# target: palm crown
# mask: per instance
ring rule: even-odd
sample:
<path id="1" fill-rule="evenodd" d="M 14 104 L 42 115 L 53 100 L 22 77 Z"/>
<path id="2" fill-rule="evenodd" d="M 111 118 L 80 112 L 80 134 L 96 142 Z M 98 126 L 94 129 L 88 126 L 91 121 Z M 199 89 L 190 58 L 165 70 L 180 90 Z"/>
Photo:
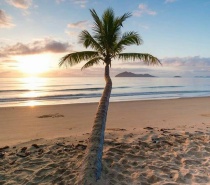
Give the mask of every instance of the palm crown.
<path id="1" fill-rule="evenodd" d="M 157 64 L 161 62 L 155 57 L 149 54 L 141 53 L 121 53 L 125 48 L 127 46 L 135 44 L 138 45 L 142 44 L 142 40 L 137 32 L 132 31 L 121 34 L 121 28 L 125 20 L 131 16 L 129 12 L 119 17 L 115 17 L 114 12 L 110 7 L 103 13 L 101 20 L 98 16 L 95 10 L 93 9 L 90 10 L 92 16 L 94 20 L 93 35 L 90 34 L 87 30 L 83 30 L 80 34 L 79 38 L 81 42 L 85 48 L 92 48 L 92 51 L 84 51 L 72 53 L 65 55 L 61 60 L 59 64 L 61 66 L 64 64 L 72 66 L 81 62 L 82 61 L 87 61 L 82 69 L 90 67 L 101 62 L 111 66 L 111 60 L 113 59 L 130 60 L 134 60 L 138 59 L 148 64 Z"/>

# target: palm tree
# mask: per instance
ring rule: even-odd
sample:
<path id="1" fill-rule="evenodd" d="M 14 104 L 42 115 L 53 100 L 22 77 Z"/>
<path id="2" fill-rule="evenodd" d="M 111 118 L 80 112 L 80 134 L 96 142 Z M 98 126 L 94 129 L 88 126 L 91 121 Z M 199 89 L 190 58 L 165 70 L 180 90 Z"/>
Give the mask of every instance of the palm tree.
<path id="1" fill-rule="evenodd" d="M 90 34 L 87 30 L 83 30 L 80 35 L 80 43 L 82 43 L 85 48 L 91 48 L 91 51 L 84 51 L 72 53 L 66 55 L 60 60 L 59 66 L 66 65 L 72 66 L 81 62 L 82 61 L 87 61 L 82 68 L 83 69 L 96 65 L 102 62 L 105 64 L 105 78 L 106 84 L 101 98 L 98 107 L 91 134 L 89 138 L 88 148 L 87 146 L 85 158 L 82 165 L 80 179 L 77 184 L 93 184 L 100 179 L 102 168 L 102 159 L 104 139 L 105 130 L 107 113 L 109 104 L 109 100 L 112 88 L 112 82 L 109 73 L 109 69 L 111 66 L 112 59 L 125 60 L 140 60 L 148 64 L 159 64 L 160 62 L 157 58 L 149 54 L 141 53 L 120 53 L 124 50 L 125 46 L 133 45 L 134 44 L 139 45 L 143 43 L 138 33 L 132 31 L 121 34 L 121 29 L 125 20 L 131 16 L 131 13 L 126 13 L 122 16 L 116 17 L 113 10 L 111 8 L 107 8 L 100 19 L 99 17 L 94 9 L 90 9 L 91 14 L 94 20 L 93 35 Z"/>

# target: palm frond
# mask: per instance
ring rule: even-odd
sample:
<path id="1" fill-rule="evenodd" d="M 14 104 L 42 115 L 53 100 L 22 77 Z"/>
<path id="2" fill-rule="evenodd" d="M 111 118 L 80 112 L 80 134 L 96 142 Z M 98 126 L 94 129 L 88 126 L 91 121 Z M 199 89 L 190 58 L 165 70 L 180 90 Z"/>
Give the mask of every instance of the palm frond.
<path id="1" fill-rule="evenodd" d="M 87 62 L 81 69 L 81 70 L 85 69 L 94 65 L 98 65 L 99 64 L 101 60 L 104 60 L 100 57 L 96 57 L 92 59 Z"/>
<path id="2" fill-rule="evenodd" d="M 81 62 L 81 61 L 88 60 L 89 60 L 95 57 L 99 56 L 99 53 L 95 51 L 83 51 L 81 52 L 77 52 L 68 54 L 61 58 L 60 63 L 59 61 L 59 66 L 61 66 L 65 64 L 65 65 L 69 65 L 72 66 L 77 64 Z"/>
<path id="3" fill-rule="evenodd" d="M 118 26 L 123 26 L 123 22 L 128 18 L 132 16 L 132 14 L 128 12 L 129 13 L 126 13 L 119 17 L 117 17 L 116 22 L 117 24 L 118 22 Z"/>
<path id="4" fill-rule="evenodd" d="M 134 44 L 139 45 L 143 43 L 143 41 L 137 32 L 131 31 L 129 32 L 127 32 L 123 34 L 119 42 L 118 41 L 118 45 L 126 45 L 124 46 L 132 45 Z"/>
<path id="5" fill-rule="evenodd" d="M 87 30 L 83 30 L 80 35 L 79 38 L 80 36 L 80 43 L 82 43 L 87 49 L 87 47 L 91 47 L 91 48 L 96 50 L 97 51 L 101 53 L 103 53 L 103 50 L 99 43 L 93 38 Z"/>
<path id="6" fill-rule="evenodd" d="M 112 47 L 113 42 L 113 38 L 115 34 L 114 31 L 114 26 L 113 28 L 114 24 L 113 25 L 115 17 L 113 9 L 109 8 L 104 12 L 104 14 L 102 16 L 103 29 L 104 33 L 101 40 L 102 40 L 104 45 L 106 49 L 106 52 L 109 53 L 109 51 Z"/>
<path id="7" fill-rule="evenodd" d="M 157 65 L 162 63 L 155 57 L 149 54 L 143 53 L 122 53 L 118 55 L 118 59 L 125 60 L 130 60 L 134 61 L 136 60 L 140 60 L 149 65 Z"/>
<path id="8" fill-rule="evenodd" d="M 139 45 L 143 43 L 142 39 L 141 38 L 138 33 L 137 33 L 133 31 L 129 32 L 124 33 L 118 43 L 116 43 L 113 49 L 113 56 L 115 56 L 121 52 L 125 47 L 126 46 L 132 45 L 134 44 Z"/>
<path id="9" fill-rule="evenodd" d="M 96 33 L 100 33 L 99 34 L 103 32 L 102 25 L 102 23 L 95 10 L 94 9 L 90 9 L 91 14 L 94 20 L 94 25 L 93 29 Z"/>
<path id="10" fill-rule="evenodd" d="M 103 34 L 102 34 L 99 36 L 96 37 L 99 38 L 101 46 L 102 45 L 103 45 L 106 51 L 106 54 L 110 54 L 112 51 L 116 42 L 117 42 L 120 37 L 121 34 L 120 29 L 121 26 L 118 25 L 118 21 L 115 16 L 114 12 L 112 8 L 108 8 L 104 13 L 102 16 L 102 22 Z"/>

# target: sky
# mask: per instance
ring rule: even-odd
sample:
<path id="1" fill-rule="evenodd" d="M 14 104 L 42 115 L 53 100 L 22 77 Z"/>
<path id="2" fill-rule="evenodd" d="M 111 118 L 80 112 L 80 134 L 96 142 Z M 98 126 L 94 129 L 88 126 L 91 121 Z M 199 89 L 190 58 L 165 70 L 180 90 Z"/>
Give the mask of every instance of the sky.
<path id="1" fill-rule="evenodd" d="M 58 64 L 61 57 L 68 53 L 86 50 L 78 41 L 78 35 L 83 30 L 88 30 L 91 34 L 91 29 L 93 24 L 93 20 L 90 14 L 90 9 L 95 9 L 100 17 L 104 10 L 110 7 L 114 10 L 116 16 L 120 16 L 129 11 L 132 15 L 123 25 L 122 32 L 131 31 L 135 31 L 139 33 L 144 42 L 139 46 L 130 46 L 125 49 L 126 52 L 149 53 L 161 60 L 162 66 L 148 66 L 139 61 L 132 62 L 112 61 L 111 75 L 114 76 L 121 72 L 127 71 L 142 74 L 147 73 L 161 77 L 170 77 L 179 75 L 184 77 L 205 76 L 210 76 L 210 19 L 210 0 L 0 0 L 0 77 L 28 77 L 32 76 L 55 77 L 88 76 L 103 76 L 104 67 L 103 64 L 81 71 L 80 69 L 84 62 L 71 68 L 59 67 Z"/>

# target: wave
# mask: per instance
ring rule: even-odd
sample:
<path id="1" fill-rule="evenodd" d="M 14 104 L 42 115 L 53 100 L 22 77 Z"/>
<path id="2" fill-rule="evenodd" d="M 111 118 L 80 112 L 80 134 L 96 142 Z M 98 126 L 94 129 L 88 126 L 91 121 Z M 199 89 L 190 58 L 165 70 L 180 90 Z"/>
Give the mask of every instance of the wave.
<path id="1" fill-rule="evenodd" d="M 60 100 L 64 99 L 62 100 L 69 99 L 75 99 L 86 98 L 99 97 L 102 95 L 100 94 L 69 94 L 65 95 L 57 95 L 47 96 L 33 97 L 17 98 L 6 98 L 2 99 L 1 97 L 0 102 L 11 102 L 22 101 L 39 100 Z"/>
<path id="2" fill-rule="evenodd" d="M 148 87 L 141 87 L 144 88 L 172 88 L 183 87 L 185 86 L 152 86 Z"/>
<path id="3" fill-rule="evenodd" d="M 32 91 L 32 90 L 24 89 L 17 89 L 15 90 L 0 90 L 0 93 L 4 93 L 7 92 L 5 93 L 14 92 L 28 92 Z M 34 91 L 40 91 L 38 90 L 33 90 Z"/>
<path id="4" fill-rule="evenodd" d="M 85 88 L 79 89 L 80 88 L 76 89 L 66 89 L 58 90 L 54 90 L 59 92 L 62 91 L 96 91 L 105 89 L 103 88 Z"/>
<path id="5" fill-rule="evenodd" d="M 70 89 L 72 88 L 66 89 L 56 89 L 58 90 L 54 89 L 56 90 L 46 89 L 41 89 L 35 90 L 23 89 L 7 90 L 0 90 L 0 93 L 10 93 L 14 92 L 12 93 L 17 92 L 32 92 L 30 91 L 39 92 L 59 92 L 74 91 L 99 91 L 105 89 L 101 87 L 96 88 L 94 87 L 92 88 L 76 88 Z M 127 87 L 129 86 L 124 86 L 120 87 L 114 87 L 113 89 L 129 88 Z"/>
<path id="6" fill-rule="evenodd" d="M 113 96 L 133 96 L 148 95 L 173 95 L 171 94 L 180 95 L 187 94 L 202 93 L 210 93 L 210 91 L 208 90 L 205 90 L 201 91 L 166 91 L 150 92 L 140 92 L 130 93 L 114 94 L 110 95 Z"/>
<path id="7" fill-rule="evenodd" d="M 60 87 L 64 86 L 62 87 L 69 86 L 80 86 L 83 85 L 81 86 L 88 85 L 92 85 L 94 84 L 77 84 L 71 85 L 67 84 L 69 85 L 47 85 L 44 87 Z M 98 84 L 96 84 L 93 85 L 97 85 Z"/>
<path id="8" fill-rule="evenodd" d="M 46 96 L 33 97 L 15 98 L 0 98 L 0 102 L 21 102 L 33 100 L 63 100 L 72 99 L 91 98 L 96 98 L 101 97 L 101 94 L 99 93 L 93 93 L 85 94 L 82 93 L 78 94 L 65 94 Z M 176 95 L 180 96 L 186 94 L 205 93 L 209 93 L 210 95 L 210 90 L 203 90 L 201 91 L 170 91 L 148 92 L 144 92 L 126 93 L 115 93 L 111 94 L 111 97 L 116 97 L 139 96 L 143 96 L 148 95 L 146 96 L 156 95 L 154 96 L 161 95 Z"/>
<path id="9" fill-rule="evenodd" d="M 48 89 L 44 90 L 46 89 L 38 90 L 33 90 L 25 89 L 9 90 L 0 90 L 0 93 L 5 93 L 20 92 L 32 92 L 30 91 L 37 92 L 58 92 L 73 91 L 96 91 L 105 89 L 103 88 L 83 88 L 79 89 L 80 88 L 76 89 L 69 89 L 53 90 Z"/>

